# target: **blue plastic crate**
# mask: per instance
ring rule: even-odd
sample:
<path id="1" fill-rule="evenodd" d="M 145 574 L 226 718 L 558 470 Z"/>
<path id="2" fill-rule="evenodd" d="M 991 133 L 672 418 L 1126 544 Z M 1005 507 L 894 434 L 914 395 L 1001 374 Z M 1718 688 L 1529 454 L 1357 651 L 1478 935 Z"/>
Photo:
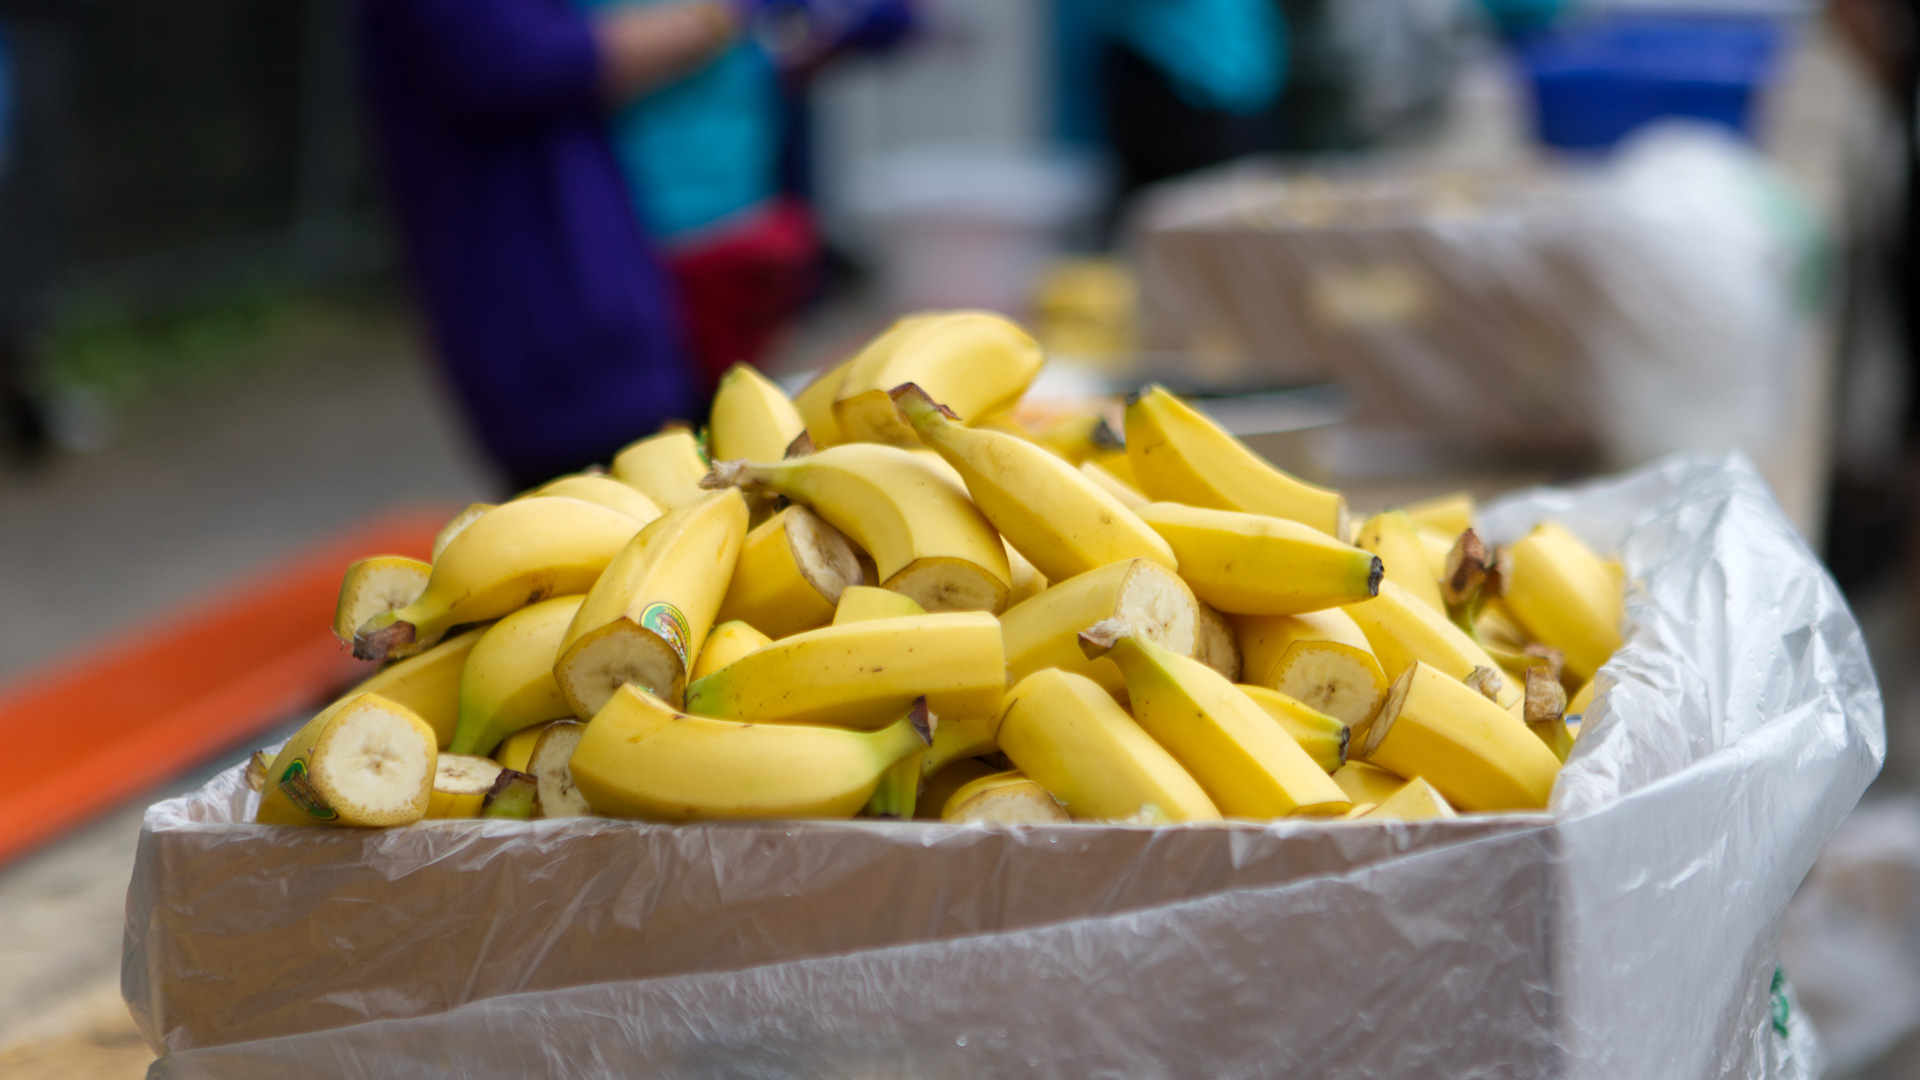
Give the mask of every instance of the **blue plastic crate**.
<path id="1" fill-rule="evenodd" d="M 1687 118 L 1717 124 L 1750 139 L 1754 95 L 1771 76 L 1784 31 L 1776 21 L 1759 19 L 1616 16 L 1579 22 L 1528 37 L 1516 44 L 1518 59 L 1531 84 L 1535 100 L 1537 138 L 1548 146 L 1591 151 L 1612 147 L 1641 124 L 1664 118 Z"/>

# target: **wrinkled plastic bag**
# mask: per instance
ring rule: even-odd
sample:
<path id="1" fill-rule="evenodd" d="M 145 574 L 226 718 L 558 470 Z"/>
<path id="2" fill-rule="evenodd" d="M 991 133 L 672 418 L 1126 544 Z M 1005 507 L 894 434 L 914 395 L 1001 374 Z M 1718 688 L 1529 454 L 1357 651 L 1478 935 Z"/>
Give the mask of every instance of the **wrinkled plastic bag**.
<path id="1" fill-rule="evenodd" d="M 1820 1074 L 1818 1044 L 1778 972 L 1780 925 L 1791 894 L 1884 757 L 1882 706 L 1859 631 L 1838 592 L 1746 461 L 1681 459 L 1579 489 L 1532 491 L 1486 509 L 1486 532 L 1509 540 L 1545 516 L 1622 555 L 1631 577 L 1626 645 L 1611 663 L 1548 813 L 1416 823 L 1312 822 L 1164 827 L 965 827 L 904 823 L 787 823 L 667 826 L 600 820 L 430 823 L 393 831 L 277 830 L 242 823 L 252 800 L 236 770 L 148 811 L 130 893 L 122 989 L 166 1077 L 474 1077 L 1097 1076 L 1808 1077 Z"/>

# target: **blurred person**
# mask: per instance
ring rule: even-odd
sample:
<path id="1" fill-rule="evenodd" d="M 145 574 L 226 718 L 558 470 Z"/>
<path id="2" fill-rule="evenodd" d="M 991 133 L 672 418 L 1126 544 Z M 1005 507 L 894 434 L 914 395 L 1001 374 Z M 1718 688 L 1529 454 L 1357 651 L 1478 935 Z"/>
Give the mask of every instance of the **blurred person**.
<path id="1" fill-rule="evenodd" d="M 668 420 L 696 415 L 699 381 L 688 359 L 670 282 L 631 204 L 604 126 L 610 108 L 706 64 L 734 42 L 740 24 L 733 6 L 701 0 L 583 13 L 564 0 L 362 0 L 361 44 L 365 90 L 403 247 L 446 373 L 482 446 L 516 490 L 599 461 Z"/>
<path id="2" fill-rule="evenodd" d="M 887 48 L 903 39 L 915 26 L 915 10 L 904 0 L 737 0 L 733 11 L 744 32 L 695 71 L 644 92 L 615 113 L 611 121 L 614 150 L 641 218 L 659 243 L 680 297 L 680 310 L 706 392 L 734 362 L 756 363 L 813 290 L 821 249 L 812 216 L 792 177 L 783 175 L 801 81 L 833 57 L 848 50 Z M 583 7 L 601 13 L 622 8 L 656 6 L 664 0 L 577 0 Z"/>

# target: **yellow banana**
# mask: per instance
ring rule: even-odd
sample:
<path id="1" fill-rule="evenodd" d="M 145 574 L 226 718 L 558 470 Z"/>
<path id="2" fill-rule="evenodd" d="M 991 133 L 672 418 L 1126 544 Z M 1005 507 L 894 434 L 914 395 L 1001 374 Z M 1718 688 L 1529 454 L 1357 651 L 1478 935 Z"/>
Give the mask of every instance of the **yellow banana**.
<path id="1" fill-rule="evenodd" d="M 715 460 L 745 459 L 759 461 L 780 460 L 794 439 L 807 430 L 804 420 L 788 395 L 775 383 L 748 364 L 737 363 L 721 376 L 710 411 L 709 440 L 711 454 Z"/>
<path id="2" fill-rule="evenodd" d="M 1397 583 L 1438 611 L 1446 613 L 1446 606 L 1440 590 L 1440 575 L 1431 572 L 1427 551 L 1420 537 L 1418 528 L 1404 512 L 1388 511 L 1371 517 L 1361 525 L 1356 543 L 1362 549 L 1373 553 L 1381 559 L 1386 578 Z"/>
<path id="3" fill-rule="evenodd" d="M 844 589 L 864 581 L 857 553 L 846 536 L 803 506 L 791 506 L 754 528 L 745 539 L 717 618 L 721 621 L 745 621 L 775 639 L 830 622 Z"/>
<path id="4" fill-rule="evenodd" d="M 1068 823 L 1070 817 L 1051 791 L 1016 770 L 987 775 L 957 789 L 942 809 L 941 821 L 957 824 L 980 823 L 1004 825 L 1036 825 Z"/>
<path id="5" fill-rule="evenodd" d="M 1296 522 L 1267 516 L 1163 502 L 1149 505 L 1138 515 L 1168 541 L 1179 561 L 1179 572 L 1198 598 L 1225 613 L 1262 615 L 1299 614 L 1349 604 L 1376 595 L 1383 573 L 1380 558 Z"/>
<path id="6" fill-rule="evenodd" d="M 1468 811 L 1521 810 L 1545 808 L 1561 763 L 1520 720 L 1446 672 L 1422 662 L 1414 662 L 1398 677 L 1381 709 L 1367 731 L 1357 757 L 1402 776 L 1426 778 L 1456 808 Z"/>
<path id="7" fill-rule="evenodd" d="M 436 759 L 435 776 L 425 818 L 430 819 L 459 819 L 479 817 L 486 796 L 502 770 L 499 764 L 486 757 L 454 753 L 440 753 Z"/>
<path id="8" fill-rule="evenodd" d="M 1243 659 L 1243 678 L 1246 683 L 1276 689 L 1355 728 L 1366 723 L 1384 697 L 1389 683 L 1364 634 L 1345 611 L 1338 608 L 1292 616 L 1232 616 Z"/>
<path id="9" fill-rule="evenodd" d="M 1127 508 L 1136 512 L 1149 504 L 1150 500 L 1122 480 L 1110 469 L 1095 461 L 1086 461 L 1079 466 L 1081 473 Z"/>
<path id="10" fill-rule="evenodd" d="M 1183 502 L 1198 507 L 1258 514 L 1296 521 L 1344 542 L 1348 533 L 1346 500 L 1337 492 L 1306 483 L 1268 464 L 1227 431 L 1157 384 L 1142 391 L 1126 404 L 1126 455 L 1143 493 L 1154 500 Z"/>
<path id="11" fill-rule="evenodd" d="M 775 491 L 805 505 L 851 538 L 874 559 L 882 586 L 909 596 L 930 612 L 1004 610 L 1012 578 L 1000 537 L 968 497 L 966 491 L 909 451 L 875 444 L 848 444 L 773 463 L 721 462 L 705 482 L 711 487 L 737 486 Z"/>
<path id="12" fill-rule="evenodd" d="M 563 722 L 556 720 L 526 728 L 506 738 L 490 756 L 505 769 L 520 772 L 529 772 L 532 755 L 547 727 L 551 724 Z"/>
<path id="13" fill-rule="evenodd" d="M 1426 560 L 1427 572 L 1437 583 L 1446 577 L 1449 558 L 1453 547 L 1458 539 L 1458 533 L 1450 536 L 1425 525 L 1416 525 L 1416 533 Z"/>
<path id="14" fill-rule="evenodd" d="M 659 699 L 630 684 L 622 687 L 590 722 L 570 760 L 571 781 L 596 813 L 668 822 L 739 818 L 848 818 L 867 803 L 883 774 L 895 763 L 926 748 L 925 709 L 918 709 L 871 733 L 795 724 L 744 723 L 677 713 Z"/>
<path id="15" fill-rule="evenodd" d="M 1401 510 L 1418 525 L 1433 529 L 1449 547 L 1462 532 L 1474 527 L 1475 515 L 1475 501 L 1469 492 L 1459 491 L 1404 505 Z"/>
<path id="16" fill-rule="evenodd" d="M 356 630 L 371 617 L 406 606 L 418 598 L 425 589 L 431 573 L 431 565 L 409 557 L 387 555 L 361 559 L 349 564 L 343 576 L 333 623 L 333 632 L 342 642 L 351 643 Z"/>
<path id="17" fill-rule="evenodd" d="M 924 820 L 939 820 L 944 808 L 958 790 L 976 780 L 993 775 L 999 770 L 982 762 L 969 758 L 962 758 L 936 771 L 927 773 L 916 801 L 916 818 Z"/>
<path id="18" fill-rule="evenodd" d="M 870 586 L 849 586 L 842 592 L 840 602 L 835 608 L 832 626 L 878 619 L 908 617 L 928 614 L 919 604 L 903 594 Z"/>
<path id="19" fill-rule="evenodd" d="M 546 721 L 574 716 L 553 675 L 561 641 L 584 599 L 581 595 L 555 598 L 528 606 L 494 623 L 474 646 L 460 681 L 460 721 L 448 749 L 458 755 L 490 754 L 508 735 Z"/>
<path id="20" fill-rule="evenodd" d="M 690 682 L 722 669 L 738 659 L 770 643 L 771 639 L 749 624 L 736 620 L 719 623 L 710 631 L 688 678 Z"/>
<path id="21" fill-rule="evenodd" d="M 999 751 L 997 737 L 1001 714 L 996 712 L 978 716 L 956 718 L 937 718 L 933 728 L 932 741 L 922 763 L 923 776 L 930 778 L 953 763 L 968 758 L 988 755 Z"/>
<path id="22" fill-rule="evenodd" d="M 592 717 L 620 685 L 634 681 L 669 702 L 678 702 L 732 577 L 746 531 L 748 510 L 739 491 L 713 492 L 657 520 L 636 535 L 595 582 L 561 640 L 554 676 L 575 717 Z"/>
<path id="23" fill-rule="evenodd" d="M 1016 325 L 998 314 L 975 311 L 952 311 L 903 320 L 856 357 L 841 386 L 834 407 L 835 422 L 843 439 L 915 445 L 913 433 L 904 423 L 887 395 L 896 387 L 914 382 L 966 421 L 978 420 L 1009 408 L 1021 398 L 1045 362 L 1038 344 Z"/>
<path id="24" fill-rule="evenodd" d="M 843 441 L 833 414 L 833 406 L 847 373 L 858 358 L 858 354 L 840 364 L 820 372 L 794 397 L 794 404 L 815 447 L 820 450 Z"/>
<path id="25" fill-rule="evenodd" d="M 342 699 L 313 718 L 289 740 L 268 769 L 255 821 L 265 824 L 363 826 L 404 825 L 421 819 L 429 807 L 436 770 L 437 752 L 433 730 L 414 713 L 376 694 L 359 694 Z"/>
<path id="26" fill-rule="evenodd" d="M 574 475 L 555 480 L 537 489 L 527 497 L 567 496 L 602 505 L 625 514 L 634 519 L 637 527 L 646 525 L 662 516 L 663 511 L 653 500 L 634 487 L 603 475 Z"/>
<path id="27" fill-rule="evenodd" d="M 370 693 L 376 694 L 415 713 L 436 732 L 436 746 L 445 749 L 450 743 L 457 729 L 460 685 L 466 661 L 487 627 L 483 626 L 442 641 L 437 645 L 413 656 L 387 664 L 356 686 L 339 700 Z"/>
<path id="28" fill-rule="evenodd" d="M 1443 615 L 1391 581 L 1382 582 L 1379 597 L 1344 608 L 1364 634 L 1387 679 L 1396 679 L 1416 661 L 1431 665 L 1457 681 L 1465 679 L 1477 666 L 1497 670 L 1497 664 L 1483 649 Z M 1511 679 L 1502 679 L 1496 698 L 1501 706 L 1513 705 L 1522 695 Z"/>
<path id="29" fill-rule="evenodd" d="M 1050 580 L 1061 580 L 1129 558 L 1148 558 L 1175 569 L 1174 552 L 1158 534 L 1117 499 L 1086 478 L 1070 464 L 1041 447 L 1000 432 L 966 427 L 956 422 L 917 385 L 909 384 L 894 391 L 894 401 L 921 441 L 936 451 L 960 474 L 976 506 L 1003 537 Z"/>
<path id="30" fill-rule="evenodd" d="M 1346 723 L 1310 707 L 1290 696 L 1270 688 L 1240 684 L 1239 689 L 1258 705 L 1294 739 L 1325 772 L 1332 774 L 1346 763 L 1351 730 Z"/>
<path id="31" fill-rule="evenodd" d="M 1362 817 L 1374 819 L 1412 821 L 1456 818 L 1458 814 L 1432 784 L 1422 778 L 1417 777 L 1401 785 Z"/>
<path id="32" fill-rule="evenodd" d="M 353 653 L 364 660 L 408 655 L 434 643 L 453 625 L 494 619 L 550 596 L 585 592 L 638 529 L 633 518 L 602 506 L 566 496 L 511 501 L 481 516 L 454 538 L 435 562 L 425 592 L 408 606 L 374 617 L 357 629 Z"/>
<path id="33" fill-rule="evenodd" d="M 1095 625 L 1080 636 L 1088 656 L 1108 656 L 1123 672 L 1136 721 L 1189 772 L 1223 815 L 1262 819 L 1295 813 L 1344 814 L 1352 807 L 1345 794 L 1287 732 L 1239 689 L 1205 665 L 1144 640 L 1118 620 Z"/>
<path id="34" fill-rule="evenodd" d="M 495 504 L 474 503 L 468 505 L 442 526 L 435 538 L 431 551 L 430 562 L 438 562 L 447 545 L 461 532 L 484 514 L 496 508 Z"/>
<path id="35" fill-rule="evenodd" d="M 985 613 L 944 613 L 834 625 L 779 639 L 687 687 L 687 710 L 698 715 L 776 724 L 822 724 L 872 730 L 898 719 L 916 698 L 925 696 L 929 710 L 936 716 L 983 717 L 997 712 L 1006 688 L 1006 666 L 999 624 Z"/>
<path id="36" fill-rule="evenodd" d="M 1026 677 L 1008 692 L 998 732 L 998 745 L 1017 768 L 1057 798 L 1071 817 L 1082 819 L 1127 818 L 1152 805 L 1174 822 L 1219 820 L 1219 812 L 1187 771 L 1091 679 L 1049 668 Z"/>
<path id="37" fill-rule="evenodd" d="M 1003 548 L 1008 558 L 1010 577 L 1010 590 L 1006 606 L 1010 608 L 1045 591 L 1049 586 L 1049 579 L 1040 572 L 1002 537 Z"/>
<path id="38" fill-rule="evenodd" d="M 690 504 L 705 494 L 698 485 L 710 466 L 692 431 L 676 428 L 639 440 L 620 451 L 611 462 L 611 472 L 616 479 L 641 491 L 664 511 L 670 512 Z"/>
<path id="39" fill-rule="evenodd" d="M 1502 568 L 1505 576 L 1504 603 L 1535 640 L 1564 652 L 1567 672 L 1574 683 L 1587 682 L 1622 644 L 1623 596 L 1614 574 L 1584 542 L 1556 523 L 1543 523 L 1508 549 Z"/>
<path id="40" fill-rule="evenodd" d="M 1356 806 L 1382 803 L 1406 783 L 1405 779 L 1377 766 L 1352 759 L 1334 772 L 1331 777 Z"/>
<path id="41" fill-rule="evenodd" d="M 1569 722 L 1577 721 L 1588 711 L 1596 694 L 1597 684 L 1595 680 L 1588 680 L 1572 698 L 1566 708 L 1566 717 Z"/>
<path id="42" fill-rule="evenodd" d="M 1089 677 L 1117 698 L 1126 695 L 1126 682 L 1112 660 L 1087 658 L 1079 644 L 1079 632 L 1106 619 L 1122 619 L 1145 639 L 1183 655 L 1193 655 L 1198 645 L 1198 609 L 1190 589 L 1171 572 L 1151 560 L 1137 559 L 1092 571 L 1054 585 L 1038 596 L 1007 611 L 1000 619 L 1010 676 L 1016 682 L 1042 669 L 1057 668 Z"/>
<path id="43" fill-rule="evenodd" d="M 1083 414 L 1065 418 L 1046 427 L 1034 440 L 1075 466 L 1081 465 L 1097 454 L 1124 452 L 1124 441 L 1099 414 Z"/>
<path id="44" fill-rule="evenodd" d="M 534 817 L 547 818 L 586 816 L 592 811 L 573 783 L 569 761 L 587 727 L 575 720 L 559 720 L 540 726 L 537 738 L 520 770 L 533 776 L 535 782 Z"/>

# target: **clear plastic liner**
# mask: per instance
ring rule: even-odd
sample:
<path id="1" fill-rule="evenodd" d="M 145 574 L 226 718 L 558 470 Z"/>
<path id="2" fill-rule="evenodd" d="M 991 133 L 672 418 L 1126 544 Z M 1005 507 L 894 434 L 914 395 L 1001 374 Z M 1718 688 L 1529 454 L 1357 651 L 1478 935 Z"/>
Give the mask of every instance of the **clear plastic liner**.
<path id="1" fill-rule="evenodd" d="M 1580 489 L 1534 491 L 1486 508 L 1486 531 L 1503 540 L 1550 516 L 1625 559 L 1630 578 L 1627 645 L 1612 662 L 1548 813 L 1418 823 L 1302 822 L 1165 827 L 966 827 L 903 823 L 786 823 L 667 826 L 600 820 L 429 823 L 390 831 L 275 829 L 245 824 L 252 799 L 236 770 L 148 812 L 130 893 L 122 989 L 159 1059 L 153 1077 L 974 1077 L 1806 1077 L 1820 1074 L 1818 1043 L 1777 972 L 1781 921 L 1795 889 L 1884 756 L 1882 706 L 1860 634 L 1838 591 L 1747 462 L 1684 458 Z"/>

